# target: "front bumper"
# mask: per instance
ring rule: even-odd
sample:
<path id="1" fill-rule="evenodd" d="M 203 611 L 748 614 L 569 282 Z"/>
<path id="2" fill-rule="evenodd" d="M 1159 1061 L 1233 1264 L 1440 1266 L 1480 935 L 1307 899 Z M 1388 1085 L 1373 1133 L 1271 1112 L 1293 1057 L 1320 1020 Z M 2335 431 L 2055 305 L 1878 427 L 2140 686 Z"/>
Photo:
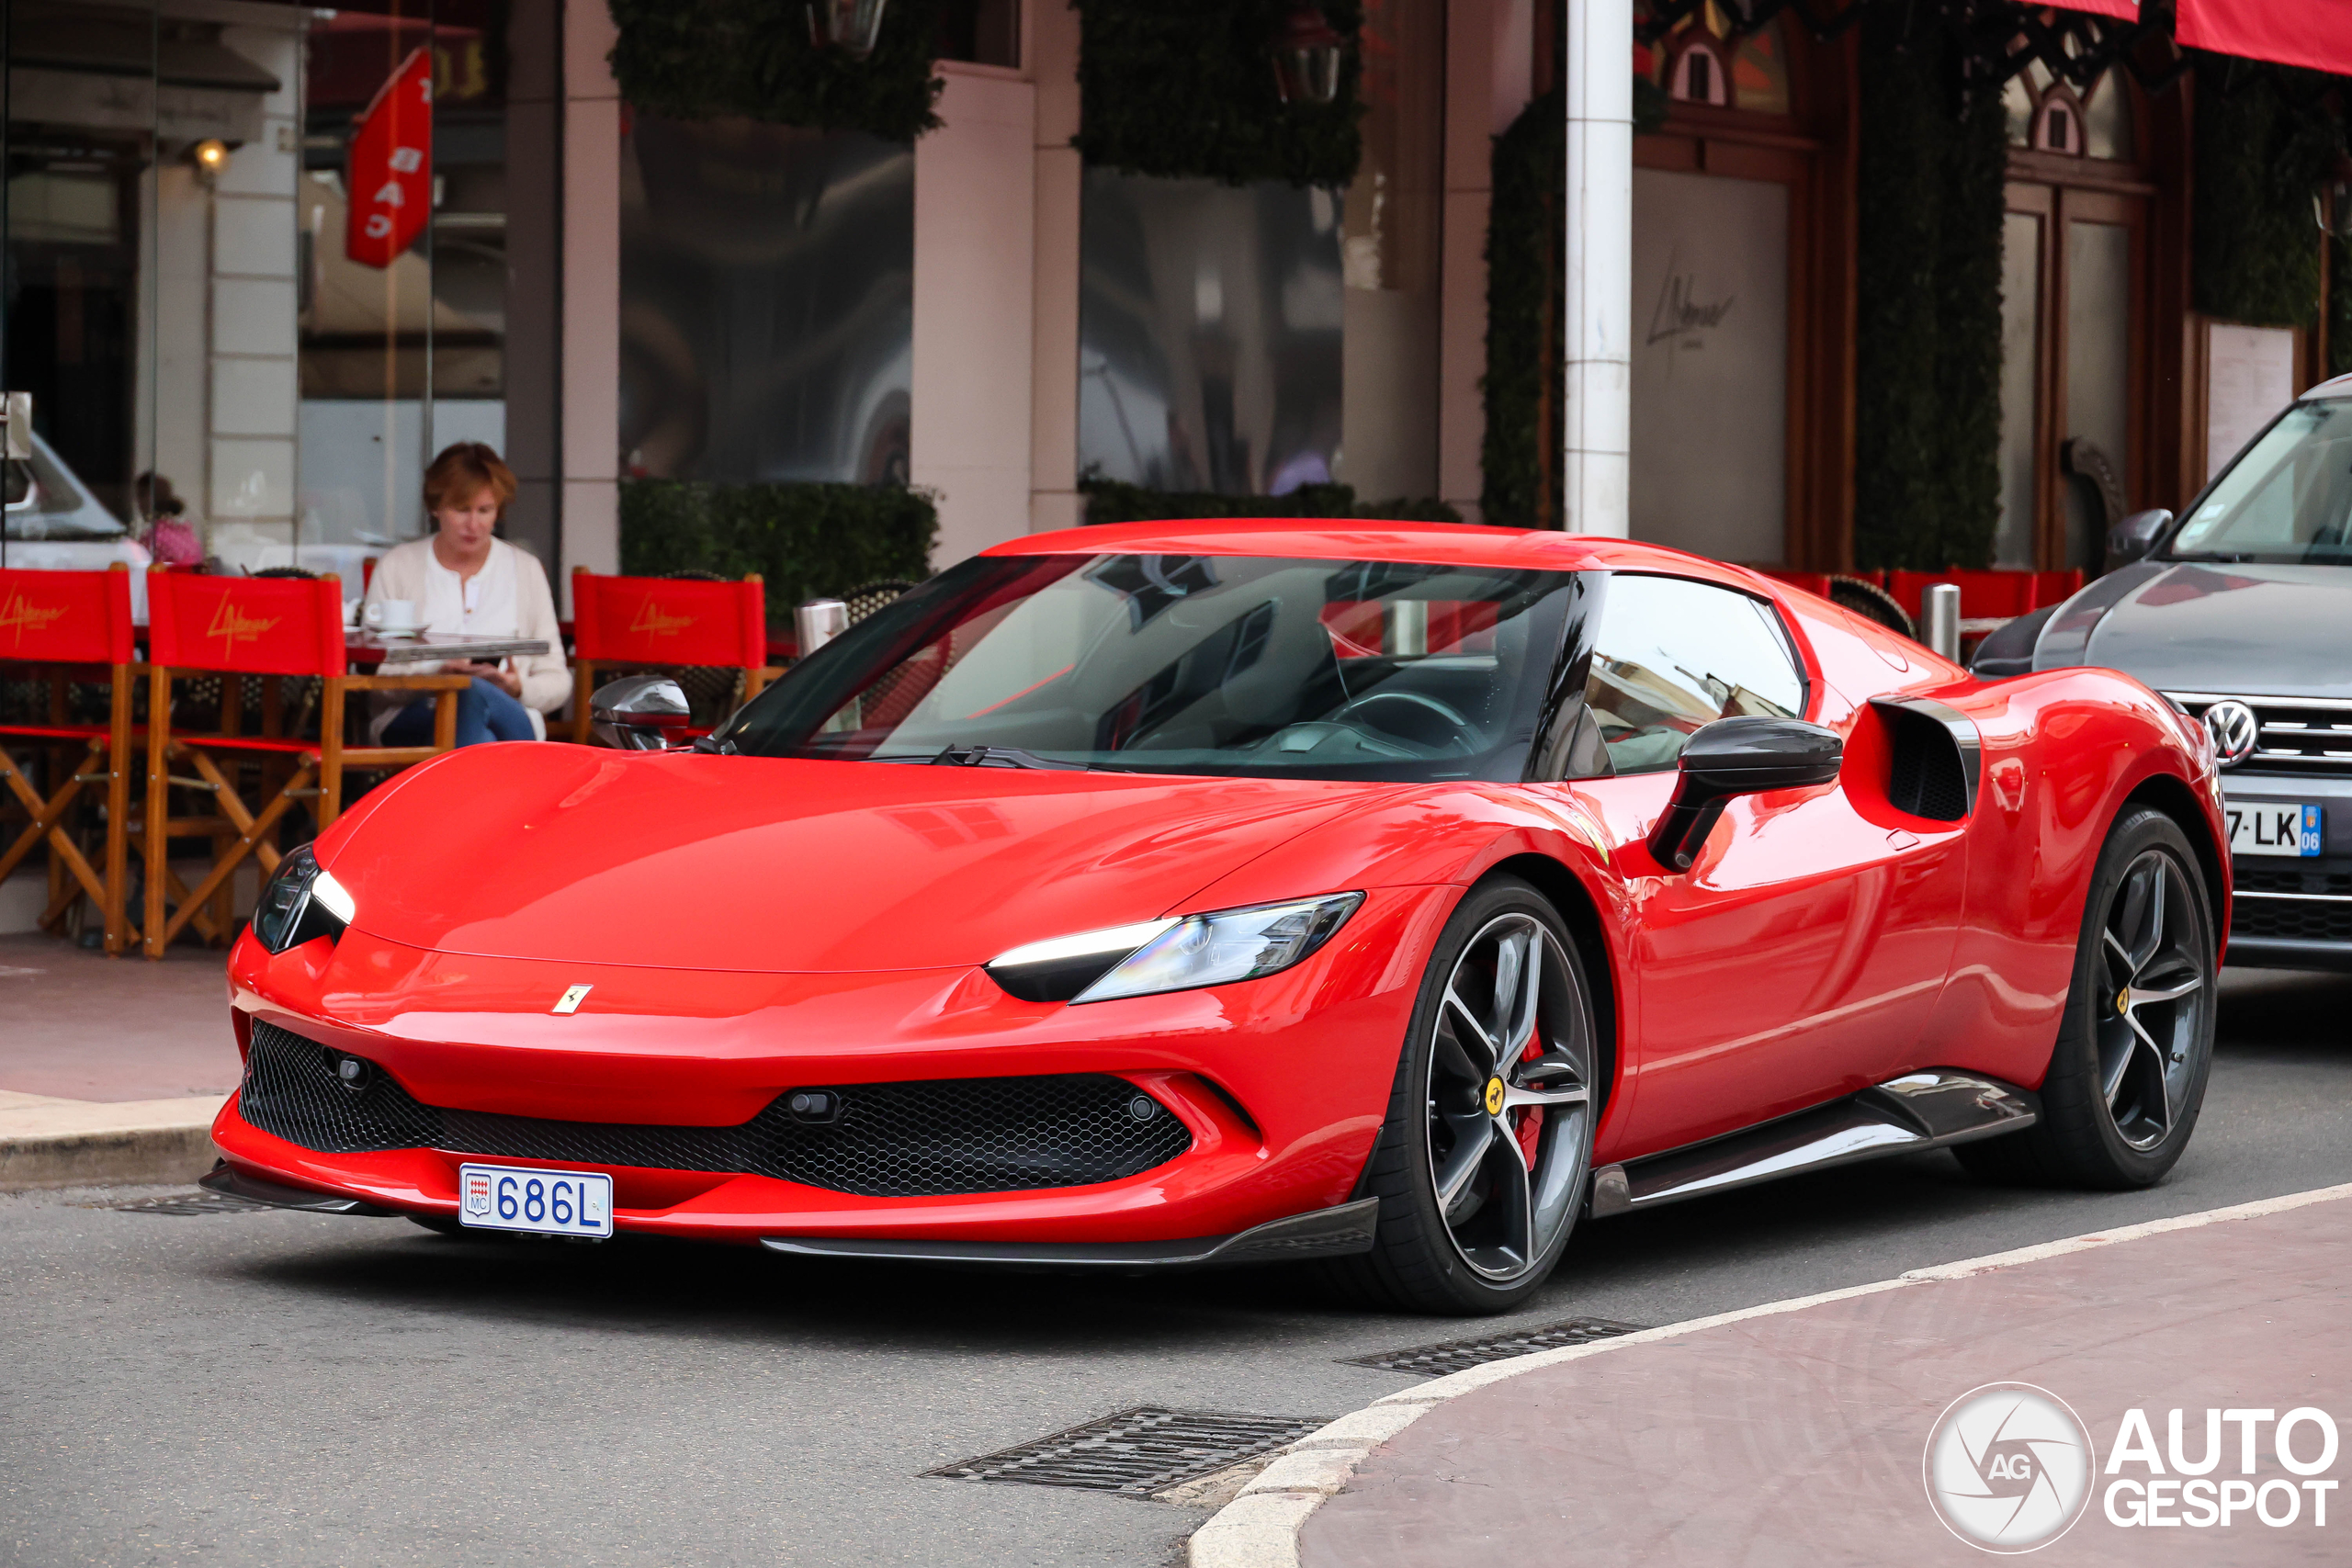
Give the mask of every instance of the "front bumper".
<path id="1" fill-rule="evenodd" d="M 2324 817 L 2323 853 L 2316 857 L 2233 856 L 2234 891 L 2227 963 L 2238 966 L 2352 972 L 2352 775 L 2317 775 L 2264 772 L 2222 773 L 2224 795 L 2230 807 L 2307 804 L 2322 806 Z"/>
<path id="2" fill-rule="evenodd" d="M 1006 1247 L 1159 1247 L 1167 1261 L 1193 1261 L 1261 1226 L 1347 1205 L 1382 1120 L 1421 965 L 1399 960 L 1425 950 L 1458 889 L 1419 887 L 1375 892 L 1327 949 L 1294 970 L 1244 985 L 1080 1007 L 1018 1002 L 972 970 L 822 976 L 660 971 L 424 953 L 355 931 L 273 957 L 246 936 L 230 956 L 242 1047 L 262 1021 L 372 1064 L 421 1103 L 477 1116 L 639 1129 L 741 1127 L 797 1085 L 870 1085 L 1045 1075 L 1110 1075 L 1132 1084 L 1182 1120 L 1192 1143 L 1177 1158 L 1122 1179 L 1020 1190 L 873 1196 L 744 1171 L 662 1168 L 419 1145 L 340 1153 L 291 1141 L 247 1120 L 232 1097 L 213 1129 L 233 1176 L 422 1216 L 458 1213 L 459 1166 L 469 1159 L 610 1172 L 619 1230 L 841 1252 L 845 1243 L 900 1243 L 945 1258 L 994 1256 Z M 567 987 L 586 984 L 591 998 L 571 1016 L 548 1010 Z"/>

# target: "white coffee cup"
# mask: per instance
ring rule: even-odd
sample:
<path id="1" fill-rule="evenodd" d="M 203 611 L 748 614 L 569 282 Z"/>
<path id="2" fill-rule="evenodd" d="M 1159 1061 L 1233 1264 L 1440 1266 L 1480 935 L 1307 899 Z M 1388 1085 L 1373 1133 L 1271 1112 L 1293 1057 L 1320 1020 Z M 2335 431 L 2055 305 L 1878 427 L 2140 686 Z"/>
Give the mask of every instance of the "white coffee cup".
<path id="1" fill-rule="evenodd" d="M 413 633 L 418 628 L 417 608 L 413 601 L 388 599 L 369 603 L 363 613 L 366 625 L 370 629 L 391 635 L 405 635 Z"/>

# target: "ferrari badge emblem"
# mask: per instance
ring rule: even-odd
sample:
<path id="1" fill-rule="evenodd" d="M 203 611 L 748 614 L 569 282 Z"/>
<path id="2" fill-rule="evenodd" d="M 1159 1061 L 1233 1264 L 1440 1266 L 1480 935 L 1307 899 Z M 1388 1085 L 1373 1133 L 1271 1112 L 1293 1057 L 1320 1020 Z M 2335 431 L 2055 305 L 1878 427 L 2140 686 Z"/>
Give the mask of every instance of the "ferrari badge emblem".
<path id="1" fill-rule="evenodd" d="M 1484 1099 L 1487 1114 L 1499 1114 L 1503 1107 L 1505 1097 L 1505 1084 L 1499 1076 L 1490 1078 L 1486 1088 Z"/>
<path id="2" fill-rule="evenodd" d="M 551 1010 L 556 1015 L 570 1015 L 575 1012 L 584 998 L 593 988 L 593 985 L 576 985 L 567 988 Z"/>

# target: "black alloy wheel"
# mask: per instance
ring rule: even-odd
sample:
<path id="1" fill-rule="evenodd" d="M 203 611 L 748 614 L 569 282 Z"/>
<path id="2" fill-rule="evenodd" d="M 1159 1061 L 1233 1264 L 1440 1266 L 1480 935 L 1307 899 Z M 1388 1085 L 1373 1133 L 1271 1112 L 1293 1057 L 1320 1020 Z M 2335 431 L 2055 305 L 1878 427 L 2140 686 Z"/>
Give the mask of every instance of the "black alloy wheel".
<path id="1" fill-rule="evenodd" d="M 2032 1129 L 1954 1150 L 1971 1173 L 1993 1179 L 2112 1189 L 2141 1188 L 2159 1180 L 2181 1156 L 2198 1119 L 2211 1067 L 2217 1010 L 2215 924 L 2201 868 L 2180 826 L 2159 811 L 2133 808 L 2120 819 L 2108 837 L 2091 879 L 2070 994 L 2041 1096 L 2043 1117 Z"/>
<path id="2" fill-rule="evenodd" d="M 1600 1094 L 1594 1010 L 1574 944 L 1550 904 L 1532 885 L 1498 876 L 1472 890 L 1453 913 L 1434 949 L 1400 1058 L 1386 1120 L 1367 1168 L 1363 1191 L 1382 1200 L 1374 1250 L 1335 1266 L 1352 1292 L 1406 1309 L 1445 1314 L 1493 1314 L 1516 1306 L 1539 1287 L 1560 1258 L 1583 1204 Z"/>

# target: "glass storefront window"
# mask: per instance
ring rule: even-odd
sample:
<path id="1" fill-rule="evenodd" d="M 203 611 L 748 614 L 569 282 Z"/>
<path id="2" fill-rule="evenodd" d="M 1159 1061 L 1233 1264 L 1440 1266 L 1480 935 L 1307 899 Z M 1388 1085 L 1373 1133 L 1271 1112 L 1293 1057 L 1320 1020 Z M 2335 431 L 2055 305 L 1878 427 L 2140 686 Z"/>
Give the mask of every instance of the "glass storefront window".
<path id="1" fill-rule="evenodd" d="M 908 479 L 912 360 L 914 158 L 910 148 L 856 132 L 831 133 L 729 118 L 691 123 L 632 110 L 625 121 L 621 203 L 621 447 L 628 474 L 728 482 L 809 481 L 902 484 Z"/>
<path id="2" fill-rule="evenodd" d="M 361 4 L 334 10 L 235 0 L 154 0 L 101 6 L 16 0 L 9 7 L 6 265 L 0 379 L 33 398 L 46 502 L 10 508 L 8 564 L 70 567 L 142 559 L 141 539 L 170 559 L 209 558 L 224 569 L 336 570 L 356 596 L 365 559 L 424 528 L 417 478 L 432 449 L 464 437 L 504 446 L 503 26 L 508 7 L 490 0 Z M 434 91 L 433 144 L 416 186 L 431 210 L 389 267 L 354 259 L 346 243 L 348 142 L 369 103 L 412 51 L 424 49 Z"/>

